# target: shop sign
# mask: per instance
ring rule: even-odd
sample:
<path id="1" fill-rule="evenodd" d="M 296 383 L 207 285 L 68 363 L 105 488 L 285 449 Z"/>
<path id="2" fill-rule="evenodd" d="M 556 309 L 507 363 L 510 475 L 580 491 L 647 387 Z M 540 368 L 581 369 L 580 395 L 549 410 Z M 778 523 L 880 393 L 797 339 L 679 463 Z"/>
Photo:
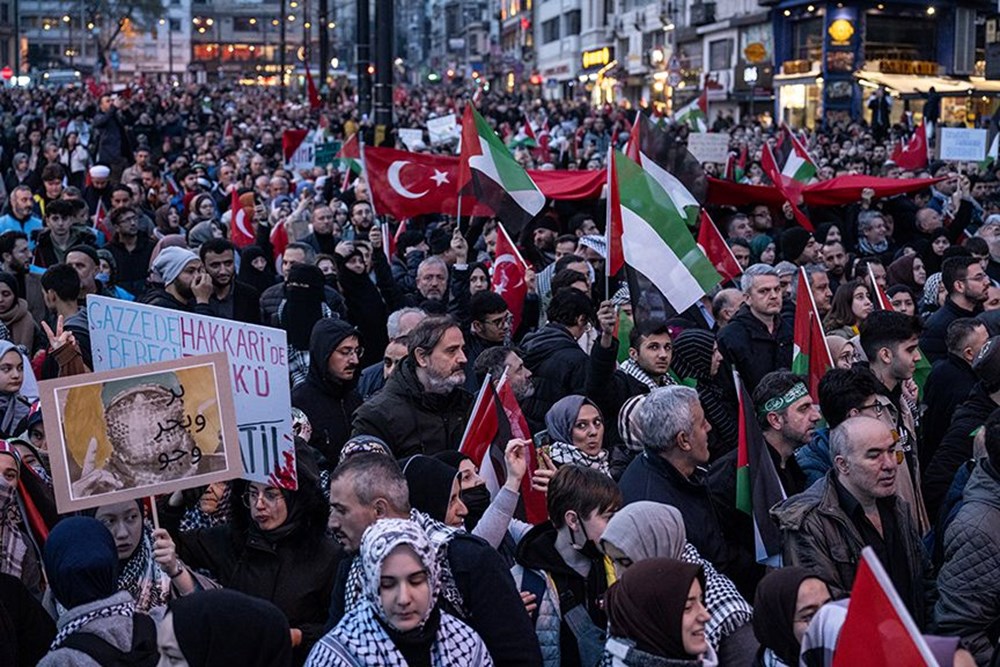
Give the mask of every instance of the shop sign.
<path id="1" fill-rule="evenodd" d="M 753 42 L 744 49 L 744 55 L 748 62 L 756 64 L 764 61 L 767 57 L 767 51 L 765 46 L 759 42 Z"/>
<path id="2" fill-rule="evenodd" d="M 614 48 L 607 46 L 602 48 L 583 52 L 581 60 L 583 69 L 586 69 L 597 66 L 603 66 L 609 64 L 614 58 Z"/>
<path id="3" fill-rule="evenodd" d="M 565 64 L 563 64 L 556 66 L 547 68 L 542 70 L 542 75 L 548 77 L 563 74 L 567 74 L 571 71 L 569 65 Z"/>
<path id="4" fill-rule="evenodd" d="M 880 60 L 878 70 L 880 73 L 893 74 L 910 75 L 937 76 L 939 67 L 938 62 L 930 61 L 889 60 Z"/>
<path id="5" fill-rule="evenodd" d="M 788 75 L 797 74 L 807 74 L 811 71 L 813 62 L 810 60 L 790 60 L 784 62 L 781 68 L 782 74 Z"/>
<path id="6" fill-rule="evenodd" d="M 828 29 L 828 33 L 832 39 L 834 45 L 843 46 L 849 45 L 849 41 L 854 34 L 855 30 L 851 22 L 842 18 L 836 20 L 831 23 Z"/>

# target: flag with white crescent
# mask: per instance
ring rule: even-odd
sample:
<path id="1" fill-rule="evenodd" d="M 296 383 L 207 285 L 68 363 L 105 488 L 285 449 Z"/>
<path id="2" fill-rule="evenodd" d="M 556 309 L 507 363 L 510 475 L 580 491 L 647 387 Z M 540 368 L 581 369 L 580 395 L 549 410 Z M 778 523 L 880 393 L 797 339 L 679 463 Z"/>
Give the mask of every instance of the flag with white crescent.
<path id="1" fill-rule="evenodd" d="M 255 239 L 251 215 L 243 206 L 239 197 L 238 190 L 234 188 L 231 195 L 230 214 L 230 236 L 233 243 L 239 248 L 243 248 L 254 243 Z"/>
<path id="2" fill-rule="evenodd" d="M 527 295 L 527 284 L 525 279 L 527 266 L 503 225 L 498 225 L 497 229 L 498 233 L 491 283 L 494 291 L 502 297 L 507 304 L 513 318 L 511 332 L 517 332 L 522 318 L 525 299 Z"/>
<path id="3" fill-rule="evenodd" d="M 388 214 L 400 220 L 418 215 L 453 210 L 457 207 L 457 191 L 455 181 L 458 161 L 455 157 L 418 154 L 390 149 L 367 149 L 365 153 L 367 171 L 370 182 L 370 190 L 375 201 L 375 208 L 381 214 Z"/>

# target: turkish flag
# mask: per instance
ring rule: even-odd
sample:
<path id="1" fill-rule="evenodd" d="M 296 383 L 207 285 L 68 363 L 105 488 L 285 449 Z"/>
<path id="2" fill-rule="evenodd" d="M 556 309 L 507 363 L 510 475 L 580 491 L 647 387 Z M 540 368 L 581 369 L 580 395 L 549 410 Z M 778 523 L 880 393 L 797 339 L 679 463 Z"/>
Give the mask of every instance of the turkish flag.
<path id="1" fill-rule="evenodd" d="M 311 112 L 322 108 L 322 100 L 312 77 L 309 67 L 307 66 L 305 70 L 305 75 L 307 86 L 308 99 Z"/>
<path id="2" fill-rule="evenodd" d="M 243 248 L 254 243 L 255 239 L 252 223 L 251 212 L 246 210 L 241 204 L 237 189 L 235 187 L 231 194 L 231 199 L 230 210 L 231 214 L 230 225 L 230 233 L 231 241 L 239 248 Z"/>
<path id="3" fill-rule="evenodd" d="M 891 156 L 892 161 L 904 170 L 913 171 L 927 167 L 928 163 L 926 132 L 924 124 L 918 125 L 908 143 L 901 142 L 895 147 Z"/>
<path id="4" fill-rule="evenodd" d="M 707 257 L 726 282 L 732 280 L 743 272 L 729 246 L 724 239 L 707 212 L 703 209 L 700 216 L 700 225 L 698 235 L 698 244 L 702 249 Z"/>
<path id="5" fill-rule="evenodd" d="M 386 148 L 374 149 L 365 149 L 365 163 L 375 208 L 381 214 L 387 214 L 399 219 L 432 213 L 454 213 L 457 209 L 457 183 L 458 161 L 455 157 L 413 153 Z"/>
<path id="6" fill-rule="evenodd" d="M 496 388 L 496 394 L 509 423 L 512 437 L 526 440 L 525 455 L 527 466 L 527 471 L 521 481 L 521 500 L 524 510 L 524 520 L 536 525 L 547 520 L 548 516 L 545 493 L 538 491 L 532 487 L 531 480 L 538 467 L 538 457 L 526 419 L 509 382 L 505 371 Z"/>
<path id="7" fill-rule="evenodd" d="M 493 290 L 504 299 L 513 317 L 512 327 L 511 331 L 517 331 L 522 318 L 524 303 L 527 292 L 527 284 L 525 280 L 527 266 L 508 234 L 503 225 L 499 225 L 491 283 Z"/>
<path id="8" fill-rule="evenodd" d="M 938 663 L 894 587 L 889 576 L 871 547 L 864 547 L 851 592 L 849 608 L 833 654 L 833 667 L 851 667 L 874 665 L 932 666 Z"/>

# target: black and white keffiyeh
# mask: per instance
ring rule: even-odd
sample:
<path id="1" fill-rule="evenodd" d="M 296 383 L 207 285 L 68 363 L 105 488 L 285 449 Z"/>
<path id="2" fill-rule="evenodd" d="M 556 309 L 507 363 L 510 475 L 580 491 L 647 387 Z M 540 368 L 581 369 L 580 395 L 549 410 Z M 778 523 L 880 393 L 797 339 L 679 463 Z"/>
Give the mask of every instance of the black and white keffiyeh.
<path id="1" fill-rule="evenodd" d="M 360 599 L 334 629 L 315 645 L 306 663 L 309 667 L 356 666 L 376 665 L 390 667 L 406 667 L 407 663 L 382 624 L 389 624 L 379 597 L 383 561 L 399 545 L 409 546 L 426 569 L 431 596 L 428 612 L 421 624 L 426 623 L 442 591 L 440 587 L 442 570 L 440 566 L 438 548 L 422 526 L 414 520 L 384 519 L 371 525 L 363 535 L 360 553 L 354 564 L 359 565 L 362 588 Z M 483 642 L 472 629 L 446 611 L 440 611 L 440 619 L 431 648 L 431 663 L 435 666 L 487 667 L 493 664 Z"/>
<path id="2" fill-rule="evenodd" d="M 125 601 L 100 608 L 82 615 L 68 623 L 57 634 L 50 646 L 50 652 L 58 649 L 66 638 L 84 626 L 97 619 L 116 616 L 131 617 L 135 614 L 135 602 L 130 599 Z"/>
<path id="3" fill-rule="evenodd" d="M 598 470 L 606 475 L 610 476 L 609 455 L 607 450 L 602 450 L 595 456 L 591 456 L 574 445 L 565 442 L 555 441 L 550 446 L 550 457 L 553 462 L 560 465 L 573 464 Z"/>
<path id="4" fill-rule="evenodd" d="M 656 388 L 675 384 L 674 380 L 670 377 L 669 373 L 665 375 L 658 380 L 651 376 L 644 370 L 632 359 L 628 359 L 619 366 L 620 370 L 647 386 L 651 391 Z"/>

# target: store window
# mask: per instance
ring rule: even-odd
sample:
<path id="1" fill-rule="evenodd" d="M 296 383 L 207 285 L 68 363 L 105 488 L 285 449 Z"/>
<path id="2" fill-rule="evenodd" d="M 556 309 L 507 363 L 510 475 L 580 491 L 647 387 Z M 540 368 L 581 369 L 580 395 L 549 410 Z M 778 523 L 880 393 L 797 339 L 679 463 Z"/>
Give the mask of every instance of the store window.
<path id="1" fill-rule="evenodd" d="M 565 18 L 565 27 L 564 36 L 570 36 L 579 35 L 581 30 L 581 10 L 574 10 L 566 13 Z"/>
<path id="2" fill-rule="evenodd" d="M 235 16 L 233 19 L 233 30 L 239 32 L 257 32 L 259 29 L 260 22 L 253 17 Z"/>
<path id="3" fill-rule="evenodd" d="M 542 23 L 542 43 L 545 44 L 560 40 L 559 21 L 558 17 L 546 21 Z"/>
<path id="4" fill-rule="evenodd" d="M 803 60 L 820 61 L 822 57 L 823 39 L 823 17 L 814 17 L 792 23 L 792 60 Z"/>
<path id="5" fill-rule="evenodd" d="M 865 58 L 869 61 L 882 60 L 917 60 L 921 61 L 936 60 L 928 45 L 937 45 L 937 21 L 915 16 L 900 17 L 869 14 L 866 18 Z"/>

